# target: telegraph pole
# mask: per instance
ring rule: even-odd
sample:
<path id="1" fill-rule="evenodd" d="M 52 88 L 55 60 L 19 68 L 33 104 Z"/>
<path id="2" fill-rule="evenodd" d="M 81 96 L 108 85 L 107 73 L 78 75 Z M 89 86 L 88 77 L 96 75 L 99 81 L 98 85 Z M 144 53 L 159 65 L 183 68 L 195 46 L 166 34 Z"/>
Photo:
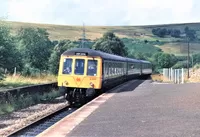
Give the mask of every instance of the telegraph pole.
<path id="1" fill-rule="evenodd" d="M 190 58 L 189 52 L 190 54 L 189 49 L 189 38 L 187 38 L 188 46 L 188 50 L 187 63 L 188 75 L 187 77 L 189 78 L 189 56 Z"/>
<path id="2" fill-rule="evenodd" d="M 84 46 L 86 37 L 85 30 L 85 26 L 83 22 L 82 35 L 81 44 L 81 48 L 82 48 L 86 47 Z"/>

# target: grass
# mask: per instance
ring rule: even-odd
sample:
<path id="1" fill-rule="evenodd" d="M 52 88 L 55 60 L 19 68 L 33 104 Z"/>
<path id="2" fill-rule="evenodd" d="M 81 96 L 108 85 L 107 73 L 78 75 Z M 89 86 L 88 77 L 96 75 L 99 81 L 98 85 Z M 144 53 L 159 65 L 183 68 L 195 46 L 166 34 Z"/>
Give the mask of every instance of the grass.
<path id="1" fill-rule="evenodd" d="M 159 82 L 163 81 L 163 75 L 159 74 L 152 74 L 151 77 L 152 80 L 155 81 L 159 81 Z"/>
<path id="2" fill-rule="evenodd" d="M 164 45 L 160 46 L 155 46 L 158 47 L 164 51 L 166 53 L 174 54 L 179 56 L 180 55 L 186 55 L 188 51 L 187 49 L 188 49 L 187 45 L 188 47 L 187 43 L 181 42 L 175 42 L 173 43 L 165 43 Z M 200 53 L 200 43 L 191 43 L 190 46 L 190 53 Z"/>
<path id="3" fill-rule="evenodd" d="M 193 68 L 190 69 L 190 77 L 188 80 L 187 75 L 187 71 L 186 69 L 184 78 L 186 82 L 191 83 L 197 83 L 195 82 L 199 83 L 200 81 L 200 64 L 196 64 Z"/>
<path id="4" fill-rule="evenodd" d="M 23 95 L 18 98 L 12 97 L 11 96 L 9 102 L 5 101 L 7 102 L 4 101 L 0 103 L 0 115 L 9 113 L 15 111 L 19 109 L 25 108 L 35 104 L 41 103 L 42 102 L 51 100 L 59 96 L 61 94 L 57 91 L 53 90 L 46 93 L 46 92 L 43 94 L 42 95 L 37 92 L 33 95 L 27 95 L 25 96 Z M 43 75 L 36 77 L 26 77 L 18 75 L 17 76 L 7 75 L 5 79 L 3 79 L 5 80 L 0 82 L 0 91 L 2 91 L 6 89 L 10 89 L 12 88 L 26 86 L 30 85 L 43 84 L 57 81 L 57 77 L 53 75 Z"/>
<path id="5" fill-rule="evenodd" d="M 149 53 L 153 54 L 157 52 L 159 52 L 159 46 L 157 47 L 153 45 L 159 45 L 164 43 L 158 42 L 160 43 L 153 41 L 148 41 L 146 44 L 143 39 L 143 41 L 139 39 L 133 39 L 123 38 L 122 40 L 125 45 L 128 49 L 128 50 L 131 54 L 131 52 L 145 53 Z"/>
<path id="6" fill-rule="evenodd" d="M 161 74 L 153 74 L 152 73 L 151 78 L 153 81 L 162 82 L 167 82 L 171 83 L 171 81 L 166 77 L 165 77 Z"/>
<path id="7" fill-rule="evenodd" d="M 5 81 L 1 81 L 0 84 L 0 90 L 13 88 L 25 86 L 31 85 L 42 84 L 53 82 L 56 82 L 57 81 L 57 77 L 53 75 L 49 75 L 34 77 L 27 77 L 16 75 L 18 76 L 7 75 L 5 79 L 3 80 Z"/>
<path id="8" fill-rule="evenodd" d="M 40 94 L 39 96 L 38 92 L 35 94 L 34 95 L 22 96 L 21 97 L 17 99 L 13 97 L 10 97 L 10 102 L 4 102 L 0 104 L 0 115 L 2 115 L 10 113 L 14 111 L 28 107 L 33 105 L 47 101 L 49 102 L 50 101 L 60 96 L 60 93 L 58 91 L 54 90 L 51 91 L 47 93 L 45 93 L 42 95 Z"/>

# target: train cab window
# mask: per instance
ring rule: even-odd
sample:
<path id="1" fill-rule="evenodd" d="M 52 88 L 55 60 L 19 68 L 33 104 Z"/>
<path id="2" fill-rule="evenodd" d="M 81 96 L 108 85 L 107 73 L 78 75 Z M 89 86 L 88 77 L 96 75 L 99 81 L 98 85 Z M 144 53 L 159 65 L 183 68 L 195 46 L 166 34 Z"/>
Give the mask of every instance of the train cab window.
<path id="1" fill-rule="evenodd" d="M 95 60 L 88 60 L 87 74 L 87 75 L 92 76 L 96 76 L 97 74 L 97 61 Z"/>
<path id="2" fill-rule="evenodd" d="M 83 75 L 84 73 L 84 65 L 85 67 L 84 63 L 85 65 L 85 60 L 83 59 L 76 59 L 75 62 L 75 74 L 79 75 Z"/>
<path id="3" fill-rule="evenodd" d="M 72 59 L 64 59 L 63 70 L 63 74 L 71 74 L 72 70 Z"/>

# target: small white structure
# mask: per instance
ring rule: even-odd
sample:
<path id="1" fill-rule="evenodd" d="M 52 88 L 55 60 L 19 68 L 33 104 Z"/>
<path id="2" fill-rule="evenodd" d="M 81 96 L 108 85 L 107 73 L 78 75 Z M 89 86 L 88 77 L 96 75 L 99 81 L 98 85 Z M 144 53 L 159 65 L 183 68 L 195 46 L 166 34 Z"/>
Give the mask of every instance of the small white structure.
<path id="1" fill-rule="evenodd" d="M 163 78 L 168 80 L 169 81 L 170 81 L 176 84 L 181 84 L 182 83 L 183 85 L 184 81 L 184 71 L 186 71 L 182 68 L 183 69 L 177 69 L 167 68 L 163 68 Z"/>

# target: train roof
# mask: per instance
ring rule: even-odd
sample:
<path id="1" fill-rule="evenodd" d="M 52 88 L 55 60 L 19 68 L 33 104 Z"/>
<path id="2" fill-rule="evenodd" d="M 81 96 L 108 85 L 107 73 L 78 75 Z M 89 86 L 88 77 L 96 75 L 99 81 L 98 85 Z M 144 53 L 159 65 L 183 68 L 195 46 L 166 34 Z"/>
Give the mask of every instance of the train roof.
<path id="1" fill-rule="evenodd" d="M 138 62 L 146 63 L 150 63 L 149 61 L 141 60 L 134 59 L 130 58 L 123 57 L 116 55 L 111 54 L 96 50 L 87 48 L 73 48 L 75 49 L 71 49 L 66 51 L 62 54 L 63 56 L 68 55 L 75 55 L 80 54 L 82 53 L 87 55 L 88 56 L 98 56 L 104 59 L 110 60 L 123 61 Z"/>
<path id="2" fill-rule="evenodd" d="M 139 60 L 143 63 L 146 63 L 151 64 L 151 62 L 144 60 Z"/>
<path id="3" fill-rule="evenodd" d="M 131 58 L 127 58 L 126 57 L 127 61 L 134 62 L 140 62 L 142 61 L 135 59 Z"/>

